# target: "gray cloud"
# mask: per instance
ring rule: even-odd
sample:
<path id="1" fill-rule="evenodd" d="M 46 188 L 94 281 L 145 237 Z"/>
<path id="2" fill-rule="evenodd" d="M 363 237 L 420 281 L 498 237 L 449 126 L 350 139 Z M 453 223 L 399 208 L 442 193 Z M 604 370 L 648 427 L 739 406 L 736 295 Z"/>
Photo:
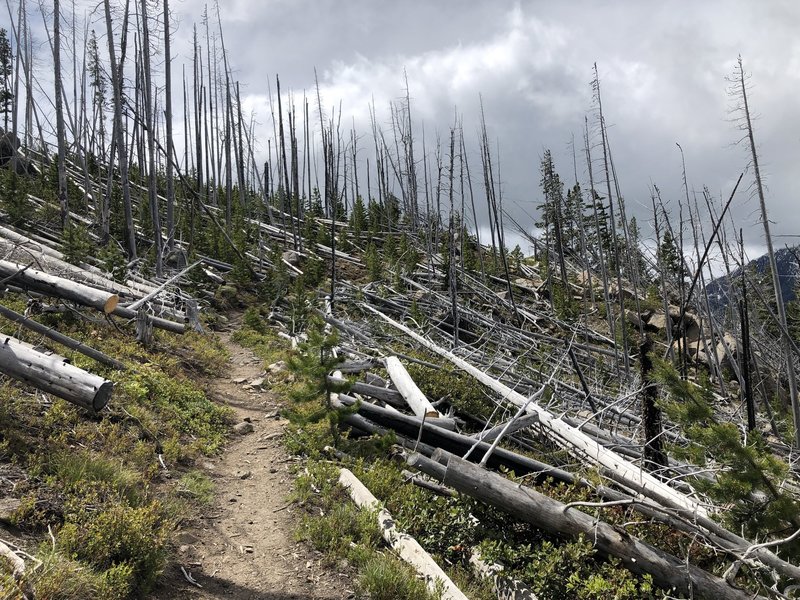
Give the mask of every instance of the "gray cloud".
<path id="1" fill-rule="evenodd" d="M 456 105 L 469 135 L 474 169 L 478 166 L 475 137 L 479 116 L 478 94 L 483 95 L 490 134 L 498 139 L 506 205 L 520 217 L 540 201 L 538 163 L 544 148 L 551 148 L 563 178 L 572 181 L 571 136 L 580 142 L 584 116 L 593 108 L 590 84 L 592 64 L 598 62 L 607 124 L 620 182 L 631 212 L 644 224 L 649 218 L 651 184 L 656 183 L 669 203 L 682 197 L 680 156 L 675 141 L 684 146 L 689 183 L 694 191 L 706 185 L 716 197 L 727 197 L 736 178 L 749 162 L 745 148 L 731 146 L 740 134 L 729 120 L 726 75 L 730 74 L 740 52 L 752 77 L 751 102 L 758 115 L 756 134 L 769 187 L 768 205 L 776 234 L 789 236 L 799 230 L 800 221 L 791 180 L 800 134 L 793 108 L 800 75 L 800 40 L 795 37 L 795 24 L 800 22 L 800 5 L 792 0 L 691 2 L 680 0 L 651 3 L 574 1 L 505 3 L 486 0 L 407 1 L 369 0 L 224 0 L 220 10 L 232 69 L 241 82 L 246 106 L 256 112 L 261 149 L 273 132 L 267 105 L 268 84 L 278 72 L 284 88 L 293 90 L 296 98 L 313 90 L 316 67 L 326 108 L 342 105 L 347 126 L 352 118 L 363 135 L 368 133 L 368 103 L 374 98 L 381 122 L 388 122 L 388 103 L 404 94 L 403 70 L 407 72 L 416 117 L 432 141 L 436 131 L 447 137 Z M 204 4 L 201 0 L 172 1 L 177 24 L 176 63 L 191 59 L 191 23 L 200 20 Z M 746 192 L 740 192 L 732 211 L 754 250 L 762 244 L 756 207 Z M 585 164 L 579 160 L 578 177 L 586 182 Z"/>

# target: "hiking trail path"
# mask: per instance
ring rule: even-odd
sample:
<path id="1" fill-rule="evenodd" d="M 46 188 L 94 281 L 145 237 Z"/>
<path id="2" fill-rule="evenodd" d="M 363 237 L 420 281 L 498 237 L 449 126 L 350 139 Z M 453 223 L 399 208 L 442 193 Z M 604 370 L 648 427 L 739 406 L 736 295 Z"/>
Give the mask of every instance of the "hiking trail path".
<path id="1" fill-rule="evenodd" d="M 341 600 L 354 597 L 354 583 L 348 575 L 323 564 L 322 554 L 295 540 L 294 533 L 303 509 L 290 501 L 297 461 L 287 454 L 281 440 L 287 421 L 278 414 L 285 401 L 266 389 L 250 386 L 249 382 L 266 377 L 262 360 L 232 339 L 232 333 L 239 324 L 235 317 L 228 326 L 217 334 L 230 353 L 230 364 L 220 377 L 210 380 L 208 392 L 213 399 L 230 407 L 236 414 L 237 430 L 245 429 L 243 433 L 235 433 L 221 455 L 206 459 L 197 466 L 214 481 L 214 500 L 206 507 L 200 518 L 184 524 L 177 536 L 178 551 L 175 559 L 168 565 L 161 584 L 151 596 L 151 600 L 204 600 L 214 598 L 228 598 L 237 600 Z M 201 586 L 189 583 L 181 568 Z"/>

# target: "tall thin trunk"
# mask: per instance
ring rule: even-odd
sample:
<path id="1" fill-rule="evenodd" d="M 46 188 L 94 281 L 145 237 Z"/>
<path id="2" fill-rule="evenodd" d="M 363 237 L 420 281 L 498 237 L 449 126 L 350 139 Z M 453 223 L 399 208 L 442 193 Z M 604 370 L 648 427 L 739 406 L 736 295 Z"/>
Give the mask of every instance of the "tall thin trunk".
<path id="1" fill-rule="evenodd" d="M 595 228 L 597 239 L 601 277 L 603 287 L 604 301 L 603 303 L 606 310 L 606 317 L 614 347 L 615 365 L 619 371 L 619 357 L 616 339 L 616 323 L 612 313 L 609 289 L 609 281 L 603 244 L 602 232 L 600 220 L 597 208 L 597 204 L 599 197 L 595 191 L 594 182 L 593 167 L 589 137 L 588 118 L 585 117 L 584 128 L 584 147 L 586 158 L 589 177 L 590 188 L 589 193 L 591 198 Z"/>
<path id="2" fill-rule="evenodd" d="M 113 92 L 114 114 L 114 134 L 120 173 L 120 182 L 123 198 L 123 207 L 125 219 L 129 260 L 133 261 L 137 260 L 136 234 L 133 221 L 132 202 L 130 193 L 129 166 L 126 142 L 122 119 L 122 61 L 118 66 L 114 45 L 113 28 L 112 24 L 109 0 L 104 0 L 104 4 L 111 76 Z M 126 1 L 125 14 L 125 29 L 127 25 L 127 18 L 129 3 Z"/>
<path id="3" fill-rule="evenodd" d="M 67 194 L 66 161 L 66 136 L 63 109 L 62 90 L 60 17 L 60 0 L 54 0 L 53 31 L 53 40 L 55 99 L 56 120 L 57 128 L 57 146 L 58 196 L 61 215 L 62 228 L 66 229 L 69 223 L 69 207 Z"/>
<path id="4" fill-rule="evenodd" d="M 199 51 L 197 41 L 197 29 L 195 24 L 193 31 L 193 94 L 194 98 L 195 146 L 196 178 L 197 191 L 201 202 L 205 202 L 205 188 L 203 178 L 202 126 L 201 117 L 203 101 L 202 89 L 202 59 L 199 55 Z"/>
<path id="5" fill-rule="evenodd" d="M 157 191 L 155 149 L 156 138 L 155 133 L 155 116 L 153 108 L 152 81 L 151 75 L 149 27 L 147 7 L 147 0 L 141 0 L 142 54 L 144 87 L 143 91 L 144 99 L 145 125 L 147 129 L 146 141 L 147 145 L 148 175 L 148 193 L 153 229 L 155 255 L 154 259 L 156 276 L 161 278 L 163 269 L 162 259 L 163 255 L 163 244 Z"/>
<path id="6" fill-rule="evenodd" d="M 240 86 L 238 80 L 235 85 L 237 114 L 236 121 L 238 134 L 237 155 L 237 170 L 239 193 L 239 200 L 241 208 L 246 214 L 248 206 L 247 201 L 245 174 L 245 166 L 244 149 L 242 128 L 243 120 L 240 92 Z"/>
<path id="7" fill-rule="evenodd" d="M 173 167 L 173 151 L 172 108 L 171 53 L 170 32 L 170 19 L 169 0 L 163 0 L 163 7 L 164 32 L 165 96 L 166 155 L 166 213 L 167 249 L 171 251 L 174 245 L 175 225 L 175 197 Z"/>
<path id="8" fill-rule="evenodd" d="M 449 254 L 447 279 L 451 302 L 451 309 L 453 325 L 453 345 L 454 349 L 458 345 L 459 335 L 459 316 L 457 296 L 458 292 L 457 283 L 457 265 L 456 246 L 460 237 L 459 233 L 456 232 L 456 221 L 454 212 L 454 172 L 455 150 L 455 129 L 453 126 L 450 133 L 450 153 L 449 176 L 449 202 L 450 206 L 449 219 L 449 224 L 450 236 L 448 249 Z"/>
<path id="9" fill-rule="evenodd" d="M 741 55 L 738 59 L 738 74 L 747 134 L 755 176 L 756 187 L 764 230 L 776 304 L 777 314 L 782 330 L 781 338 L 785 349 L 785 357 L 791 405 L 795 428 L 795 447 L 800 448 L 800 402 L 791 348 L 791 342 L 786 332 L 788 332 L 785 306 L 781 289 L 778 269 L 773 246 L 762 181 L 756 148 L 748 101 L 745 77 Z"/>
<path id="10" fill-rule="evenodd" d="M 641 377 L 643 387 L 642 396 L 642 405 L 643 411 L 642 420 L 644 428 L 644 446 L 643 451 L 645 462 L 645 466 L 648 470 L 655 471 L 668 465 L 668 459 L 662 447 L 662 435 L 661 412 L 657 405 L 658 389 L 652 377 L 653 363 L 650 354 L 653 348 L 653 344 L 649 336 L 645 336 L 639 350 L 640 355 Z"/>
<path id="11" fill-rule="evenodd" d="M 620 309 L 620 327 L 622 340 L 622 354 L 626 378 L 629 374 L 630 366 L 628 352 L 627 330 L 625 326 L 625 311 L 619 247 L 617 242 L 615 213 L 611 185 L 611 174 L 609 165 L 608 148 L 606 138 L 606 128 L 602 108 L 599 79 L 596 62 L 594 66 L 595 76 L 594 82 L 599 113 L 599 121 L 602 143 L 606 182 L 609 205 L 609 214 L 611 222 L 612 246 L 614 254 L 618 298 Z"/>

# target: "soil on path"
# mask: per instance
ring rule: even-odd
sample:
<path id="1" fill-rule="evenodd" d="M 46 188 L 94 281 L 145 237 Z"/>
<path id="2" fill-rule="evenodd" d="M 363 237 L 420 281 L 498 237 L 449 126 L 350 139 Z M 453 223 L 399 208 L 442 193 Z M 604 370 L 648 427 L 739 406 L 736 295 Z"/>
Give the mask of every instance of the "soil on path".
<path id="1" fill-rule="evenodd" d="M 302 509 L 290 503 L 295 462 L 285 451 L 281 440 L 286 422 L 277 415 L 283 403 L 270 392 L 250 388 L 247 383 L 264 376 L 263 362 L 250 351 L 234 343 L 228 330 L 218 334 L 231 353 L 231 362 L 225 375 L 211 382 L 209 392 L 217 401 L 225 403 L 235 411 L 239 422 L 252 424 L 252 432 L 236 436 L 220 457 L 205 461 L 201 466 L 215 483 L 215 499 L 201 518 L 185 526 L 177 537 L 179 547 L 176 560 L 168 566 L 163 585 L 152 595 L 153 600 L 228 598 L 237 600 L 338 600 L 353 597 L 352 583 L 347 574 L 336 572 L 321 565 L 321 555 L 295 540 L 293 534 Z M 187 580 L 181 568 L 201 586 L 197 587 Z"/>

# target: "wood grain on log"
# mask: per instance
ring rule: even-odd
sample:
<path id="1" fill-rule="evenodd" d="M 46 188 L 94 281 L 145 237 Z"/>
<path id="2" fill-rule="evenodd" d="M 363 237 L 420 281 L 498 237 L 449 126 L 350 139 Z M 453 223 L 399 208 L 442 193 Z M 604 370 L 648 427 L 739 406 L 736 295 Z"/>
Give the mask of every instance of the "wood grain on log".
<path id="1" fill-rule="evenodd" d="M 444 417 L 433 406 L 416 384 L 408 372 L 396 356 L 390 356 L 385 359 L 386 368 L 393 382 L 416 416 L 428 418 L 437 418 Z"/>

